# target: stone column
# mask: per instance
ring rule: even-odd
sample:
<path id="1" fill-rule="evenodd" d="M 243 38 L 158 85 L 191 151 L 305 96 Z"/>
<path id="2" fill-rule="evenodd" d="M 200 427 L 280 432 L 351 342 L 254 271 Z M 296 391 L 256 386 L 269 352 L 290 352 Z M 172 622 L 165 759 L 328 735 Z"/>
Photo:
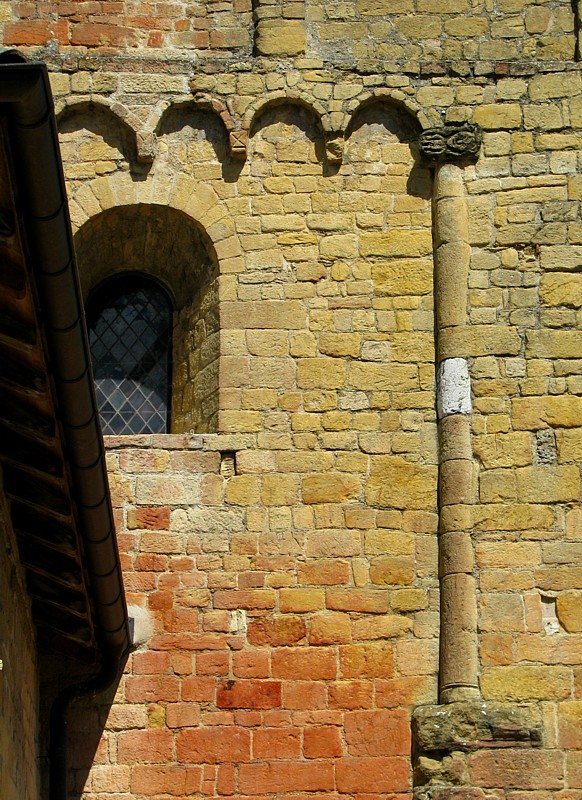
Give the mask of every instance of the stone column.
<path id="1" fill-rule="evenodd" d="M 481 699 L 479 688 L 476 581 L 472 532 L 472 508 L 477 499 L 477 478 L 471 443 L 471 393 L 469 369 L 464 346 L 467 330 L 467 301 L 470 249 L 463 165 L 479 152 L 480 134 L 476 126 L 464 125 L 427 130 L 419 140 L 420 152 L 435 165 L 434 204 L 434 234 L 437 374 L 437 409 L 439 433 L 439 570 L 441 594 L 439 705 L 418 706 L 412 713 L 415 800 L 487 800 L 486 789 L 472 785 L 471 761 L 477 751 L 540 747 L 542 743 L 542 720 L 540 710 L 532 705 L 504 703 Z"/>
<path id="2" fill-rule="evenodd" d="M 471 397 L 469 370 L 464 354 L 457 352 L 449 334 L 451 329 L 466 325 L 468 276 L 470 257 L 470 246 L 468 242 L 468 217 L 465 199 L 462 167 L 445 163 L 436 168 L 434 192 L 435 236 L 435 278 L 437 337 L 437 410 L 439 422 L 439 568 L 441 591 L 440 660 L 439 678 L 440 702 L 450 702 L 478 695 L 477 604 L 470 508 L 474 500 L 473 464 L 470 431 Z"/>
<path id="3" fill-rule="evenodd" d="M 479 152 L 480 135 L 476 127 L 452 126 L 425 132 L 420 139 L 421 153 L 435 162 L 434 205 L 436 335 L 437 355 L 437 407 L 439 434 L 439 570 L 441 593 L 440 652 L 439 675 L 440 703 L 447 703 L 479 697 L 478 676 L 477 603 L 473 546 L 471 535 L 471 507 L 476 495 L 476 475 L 473 463 L 470 429 L 471 397 L 468 363 L 458 343 L 462 341 L 459 329 L 467 325 L 467 298 L 470 249 L 462 161 Z"/>

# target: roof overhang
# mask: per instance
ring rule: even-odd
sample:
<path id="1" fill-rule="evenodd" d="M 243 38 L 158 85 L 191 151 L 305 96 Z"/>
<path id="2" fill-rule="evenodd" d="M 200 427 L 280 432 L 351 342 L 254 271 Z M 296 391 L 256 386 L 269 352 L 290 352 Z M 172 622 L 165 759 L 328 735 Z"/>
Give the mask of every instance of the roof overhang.
<path id="1" fill-rule="evenodd" d="M 85 661 L 98 662 L 105 651 L 123 656 L 131 642 L 105 464 L 105 455 L 94 395 L 91 368 L 48 75 L 44 64 L 22 62 L 17 55 L 0 52 L 0 461 L 3 489 L 9 502 L 12 525 L 16 534 L 41 644 Z"/>

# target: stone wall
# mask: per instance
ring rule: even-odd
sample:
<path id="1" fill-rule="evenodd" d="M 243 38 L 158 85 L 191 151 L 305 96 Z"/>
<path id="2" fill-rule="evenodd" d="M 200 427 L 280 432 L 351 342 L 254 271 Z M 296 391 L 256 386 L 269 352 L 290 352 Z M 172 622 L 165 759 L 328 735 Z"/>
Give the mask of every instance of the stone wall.
<path id="1" fill-rule="evenodd" d="M 488 61 L 506 61 L 514 59 L 573 59 L 576 49 L 576 10 L 569 0 L 445 0 L 436 8 L 432 0 L 357 0 L 351 3 L 332 0 L 312 0 L 308 2 L 273 2 L 240 0 L 222 2 L 176 3 L 141 3 L 138 9 L 130 2 L 73 5 L 62 0 L 51 7 L 52 16 L 48 18 L 43 3 L 15 4 L 3 3 L 4 40 L 9 45 L 50 45 L 55 49 L 86 51 L 149 50 L 156 55 L 168 50 L 197 52 L 201 54 L 248 56 L 254 49 L 261 55 L 296 55 L 300 53 L 334 62 L 373 59 L 414 63 L 419 60 Z"/>
<path id="2" fill-rule="evenodd" d="M 218 406 L 218 378 L 220 342 L 217 268 L 212 246 L 192 219 L 173 209 L 157 204 L 140 203 L 106 210 L 91 219 L 77 233 L 75 240 L 76 252 L 82 278 L 82 288 L 85 299 L 102 282 L 117 274 L 139 271 L 157 279 L 167 292 L 174 307 L 174 324 L 173 328 L 171 428 L 176 431 L 189 430 L 200 432 L 216 430 Z M 69 148 L 70 135 L 64 135 L 65 152 L 73 152 L 71 167 L 73 172 L 79 167 L 78 154 L 83 151 L 83 137 Z M 84 161 L 83 166 L 94 167 L 94 162 Z M 132 230 L 132 237 L 128 238 L 127 230 Z"/>
<path id="3" fill-rule="evenodd" d="M 7 28 L 7 43 L 19 36 L 50 64 L 82 280 L 86 288 L 116 270 L 143 269 L 167 285 L 177 303 L 173 430 L 169 436 L 109 440 L 110 473 L 129 600 L 139 622 L 139 642 L 113 704 L 77 713 L 76 743 L 88 725 L 105 732 L 89 775 L 75 762 L 75 794 L 96 800 L 186 796 L 395 797 L 538 800 L 578 800 L 582 786 L 582 599 L 580 481 L 582 450 L 582 347 L 580 335 L 582 85 L 577 57 L 578 9 L 569 2 L 449 2 L 438 8 L 424 2 L 358 3 L 255 3 L 253 42 L 187 53 L 153 17 L 148 24 L 154 47 L 137 27 L 130 42 L 68 43 L 69 25 L 87 24 L 97 36 L 101 20 L 46 19 L 18 6 Z M 46 27 L 42 39 L 26 34 L 26 25 Z M 166 17 L 179 20 L 189 12 L 174 5 Z"/>
<path id="4" fill-rule="evenodd" d="M 350 4 L 321 0 L 309 4 L 308 19 L 312 24 L 308 41 L 308 53 L 336 61 L 339 51 L 345 60 L 378 59 L 415 61 L 422 59 L 505 61 L 515 59 L 569 59 L 574 57 L 574 14 L 571 4 L 550 2 L 476 2 L 472 0 L 447 0 L 436 5 L 429 0 L 359 0 Z"/>
<path id="5" fill-rule="evenodd" d="M 58 46 L 84 49 L 101 48 L 150 48 L 155 52 L 165 47 L 247 53 L 251 50 L 252 24 L 251 3 L 246 0 L 220 2 L 178 3 L 144 3 L 137 5 L 130 2 L 112 2 L 72 4 L 62 0 L 51 5 L 50 16 L 43 2 L 35 2 L 24 6 L 3 1 L 2 20 L 5 25 L 4 39 L 8 45 L 42 45 L 50 42 Z"/>
<path id="6" fill-rule="evenodd" d="M 235 453 L 238 472 L 221 475 L 215 460 L 211 477 L 183 477 L 158 494 L 135 495 L 136 508 L 169 507 L 169 529 L 135 523 L 160 548 L 137 602 L 150 608 L 150 596 L 166 586 L 166 562 L 185 557 L 186 578 L 201 582 L 204 604 L 194 615 L 181 596 L 166 595 L 163 623 L 170 652 L 135 655 L 158 659 L 146 677 L 128 675 L 137 692 L 121 694 L 114 714 L 139 714 L 108 734 L 108 754 L 88 779 L 88 796 L 117 791 L 146 796 L 198 791 L 264 795 L 327 791 L 354 794 L 407 792 L 415 779 L 419 793 L 445 784 L 508 791 L 572 791 L 579 788 L 579 740 L 570 734 L 580 713 L 578 624 L 562 610 L 580 604 L 579 427 L 579 259 L 578 114 L 580 75 L 576 69 L 470 82 L 451 76 L 422 80 L 342 72 L 323 64 L 300 62 L 285 76 L 273 71 L 202 73 L 189 80 L 194 99 L 221 114 L 225 129 L 220 150 L 212 126 L 193 115 L 166 151 L 162 145 L 137 182 L 126 168 L 89 180 L 70 179 L 72 217 L 76 226 L 116 205 L 164 204 L 195 220 L 207 235 L 217 256 L 220 341 L 218 432 L 235 438 L 220 445 L 226 455 Z M 450 696 L 474 695 L 490 703 L 539 703 L 515 735 L 502 734 L 506 749 L 484 747 L 481 739 L 460 745 L 458 732 L 436 747 L 420 724 L 418 762 L 409 758 L 409 720 L 417 703 L 437 703 L 438 570 L 436 529 L 440 524 L 441 542 L 462 545 L 463 561 L 452 564 L 444 636 L 460 626 L 443 653 L 452 672 Z M 438 166 L 438 197 L 417 145 L 417 132 L 437 125 L 442 112 L 450 122 L 472 120 L 484 128 L 480 159 L 457 167 L 452 185 Z M 471 376 L 472 400 L 462 452 L 454 452 L 445 471 L 446 438 L 437 443 L 435 344 L 438 360 L 464 358 Z M 187 542 L 209 521 L 196 510 L 204 491 L 221 512 L 237 511 L 229 533 L 189 554 Z M 129 106 L 139 77 L 110 73 L 121 104 Z M 185 77 L 165 75 L 141 86 L 176 86 L 181 103 L 189 81 Z M 139 120 L 155 120 L 156 94 L 146 115 L 143 92 L 132 106 Z M 381 655 L 379 668 L 372 654 L 348 667 L 345 647 Z M 280 604 L 289 592 L 308 590 L 308 606 Z M 310 691 L 297 701 L 289 685 L 300 674 Z M 56 91 L 69 91 L 73 77 L 57 74 Z M 313 750 L 305 742 L 321 736 L 331 749 Z M 144 469 L 157 473 L 157 453 L 150 453 Z M 195 715 L 174 720 L 174 703 Z M 444 284 L 432 286 L 434 257 Z M 381 742 L 368 740 L 377 725 L 384 726 Z M 172 530 L 173 518 L 185 519 L 185 532 Z M 248 136 L 245 161 L 235 149 Z M 492 710 L 493 743 L 501 735 Z M 457 665 L 469 667 L 455 687 Z M 188 688 L 204 678 L 202 696 Z M 335 699 L 349 687 L 357 699 Z M 238 667 L 245 657 L 263 666 Z M 228 623 L 233 632 L 205 629 Z M 131 493 L 123 502 L 128 514 L 134 502 Z M 141 556 L 137 531 L 132 557 Z M 441 493 L 436 491 L 440 448 Z"/>

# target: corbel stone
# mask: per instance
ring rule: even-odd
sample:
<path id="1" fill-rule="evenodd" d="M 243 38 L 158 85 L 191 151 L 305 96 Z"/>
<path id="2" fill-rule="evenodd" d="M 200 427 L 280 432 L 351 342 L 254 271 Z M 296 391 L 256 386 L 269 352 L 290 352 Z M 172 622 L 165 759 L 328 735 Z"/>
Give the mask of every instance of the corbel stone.
<path id="1" fill-rule="evenodd" d="M 136 135 L 137 157 L 139 163 L 152 163 L 157 153 L 158 147 L 156 134 L 146 130 L 139 130 Z"/>
<path id="2" fill-rule="evenodd" d="M 248 136 L 248 131 L 242 129 L 240 130 L 231 130 L 229 133 L 229 141 L 231 154 L 232 158 L 244 160 L 247 154 Z"/>
<path id="3" fill-rule="evenodd" d="M 344 140 L 342 132 L 332 132 L 326 136 L 325 147 L 326 158 L 329 165 L 341 165 L 343 159 L 344 145 Z"/>

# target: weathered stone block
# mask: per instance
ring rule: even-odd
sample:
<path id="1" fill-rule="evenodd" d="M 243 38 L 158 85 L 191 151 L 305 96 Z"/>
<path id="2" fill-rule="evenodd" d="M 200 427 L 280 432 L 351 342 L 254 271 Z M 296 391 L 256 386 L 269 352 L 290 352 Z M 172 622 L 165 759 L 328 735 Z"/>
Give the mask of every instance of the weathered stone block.
<path id="1" fill-rule="evenodd" d="M 417 708 L 412 717 L 412 730 L 415 743 L 420 752 L 468 750 L 478 749 L 488 742 L 508 746 L 526 742 L 532 745 L 541 745 L 542 729 L 542 722 L 539 709 L 533 704 L 498 703 L 491 701 L 465 701 L 436 706 L 428 706 Z"/>
<path id="2" fill-rule="evenodd" d="M 481 685 L 483 696 L 487 699 L 494 699 L 506 701 L 548 700 L 563 699 L 569 697 L 571 690 L 571 670 L 566 667 L 554 666 L 502 666 L 485 669 L 481 677 Z"/>
<path id="3" fill-rule="evenodd" d="M 575 590 L 563 591 L 557 596 L 556 603 L 556 611 L 560 623 L 568 633 L 577 633 L 582 632 L 582 591 Z"/>
<path id="4" fill-rule="evenodd" d="M 327 474 L 306 475 L 302 480 L 302 501 L 309 504 L 320 503 L 335 503 L 357 498 L 361 492 L 362 486 L 359 478 L 345 474 Z"/>
<path id="5" fill-rule="evenodd" d="M 409 230 L 404 229 L 388 231 L 384 233 L 361 233 L 359 239 L 360 254 L 365 257 L 372 256 L 400 258 L 427 257 L 432 251 L 432 238 L 430 230 Z"/>
<path id="6" fill-rule="evenodd" d="M 486 787 L 504 787 L 525 790 L 558 789 L 563 787 L 564 779 L 562 757 L 558 751 L 552 750 L 537 751 L 523 750 L 488 751 L 484 750 L 471 756 L 469 760 L 471 781 Z"/>
<path id="7" fill-rule="evenodd" d="M 561 395 L 559 396 L 550 396 L 515 398 L 511 401 L 512 423 L 515 430 L 535 430 L 550 427 L 574 428 L 579 426 L 582 418 L 582 397 Z"/>
<path id="8" fill-rule="evenodd" d="M 390 507 L 400 508 L 431 509 L 435 507 L 436 499 L 436 493 L 437 471 L 436 467 L 408 462 L 401 458 L 394 456 L 377 456 L 372 458 L 372 466 L 370 476 L 367 482 L 365 491 L 366 501 L 372 505 L 384 508 Z"/>

